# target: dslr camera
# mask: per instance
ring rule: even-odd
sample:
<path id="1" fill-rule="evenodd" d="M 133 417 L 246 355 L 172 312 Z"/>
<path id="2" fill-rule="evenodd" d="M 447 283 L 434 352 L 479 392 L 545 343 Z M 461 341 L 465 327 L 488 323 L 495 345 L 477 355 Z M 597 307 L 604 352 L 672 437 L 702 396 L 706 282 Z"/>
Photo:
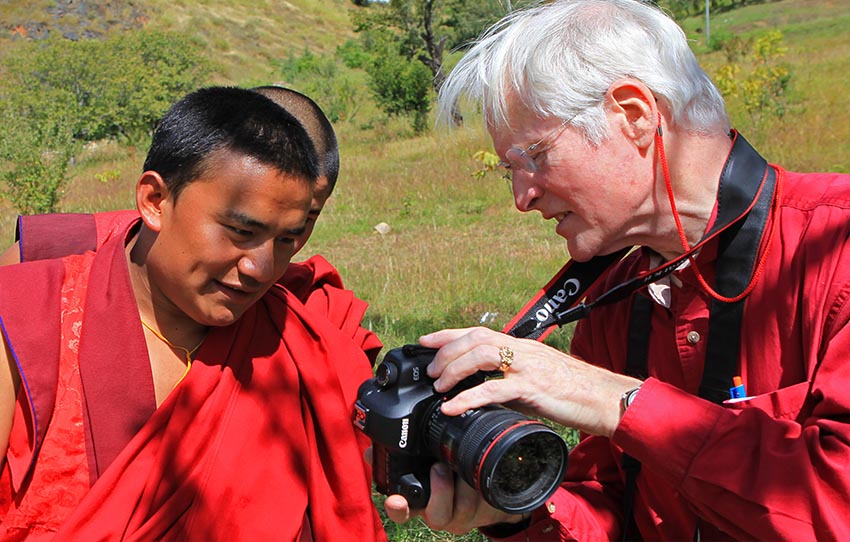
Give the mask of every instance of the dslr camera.
<path id="1" fill-rule="evenodd" d="M 458 416 L 446 416 L 440 411 L 441 404 L 457 393 L 481 383 L 488 377 L 488 373 L 479 372 L 462 381 L 448 393 L 438 394 L 433 387 L 434 380 L 427 376 L 426 369 L 437 351 L 417 345 L 407 345 L 389 351 L 371 379 L 360 385 L 354 411 L 354 424 L 373 441 L 373 476 L 377 490 L 385 495 L 399 494 L 405 497 L 412 508 L 425 508 L 430 496 L 430 468 L 437 461 L 445 462 L 472 487 L 476 489 L 491 506 L 510 513 L 525 513 L 538 507 L 555 492 L 562 481 L 567 465 L 567 446 L 561 437 L 546 425 L 507 408 L 492 405 L 470 410 Z"/>

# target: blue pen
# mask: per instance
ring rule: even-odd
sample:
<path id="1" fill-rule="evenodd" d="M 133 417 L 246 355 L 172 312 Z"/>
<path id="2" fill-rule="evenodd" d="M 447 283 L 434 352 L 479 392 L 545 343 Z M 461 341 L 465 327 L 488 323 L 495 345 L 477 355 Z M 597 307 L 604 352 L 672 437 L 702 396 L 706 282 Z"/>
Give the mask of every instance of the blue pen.
<path id="1" fill-rule="evenodd" d="M 733 379 L 733 387 L 729 389 L 730 395 L 732 399 L 734 399 L 746 397 L 746 393 L 742 378 L 739 376 L 735 376 Z"/>

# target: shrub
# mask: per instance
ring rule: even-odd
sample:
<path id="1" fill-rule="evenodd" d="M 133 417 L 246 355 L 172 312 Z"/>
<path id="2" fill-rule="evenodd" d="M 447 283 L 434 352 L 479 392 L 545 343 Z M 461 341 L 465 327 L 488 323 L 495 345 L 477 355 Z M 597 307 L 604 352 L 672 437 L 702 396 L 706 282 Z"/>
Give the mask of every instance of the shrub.
<path id="1" fill-rule="evenodd" d="M 779 59 L 786 53 L 787 48 L 782 45 L 783 37 L 780 31 L 769 31 L 754 39 L 727 41 L 724 50 L 728 61 L 717 69 L 714 79 L 724 96 L 740 98 L 747 113 L 756 125 L 767 117 L 782 117 L 786 110 L 786 91 L 792 76 L 789 68 L 779 63 Z"/>
<path id="2" fill-rule="evenodd" d="M 422 133 L 428 128 L 427 120 L 431 105 L 432 74 L 426 66 L 415 60 L 411 60 L 399 53 L 394 43 L 388 40 L 378 43 L 372 52 L 372 62 L 367 66 L 366 70 L 370 77 L 370 86 L 378 104 L 389 116 L 406 115 L 412 119 L 412 126 L 415 133 Z"/>
<path id="3" fill-rule="evenodd" d="M 362 105 L 362 97 L 359 84 L 355 83 L 352 70 L 332 57 L 324 55 L 317 55 L 306 51 L 300 56 L 291 55 L 283 61 L 274 62 L 288 85 L 298 89 L 308 95 L 317 102 L 331 122 L 349 121 L 353 119 Z"/>
<path id="4" fill-rule="evenodd" d="M 148 31 L 132 31 L 101 40 L 71 41 L 58 37 L 36 42 L 25 42 L 9 51 L 0 70 L 7 75 L 0 83 L 0 100 L 5 127 L 0 133 L 0 153 L 2 176 L 6 183 L 4 196 L 23 213 L 55 211 L 61 195 L 68 164 L 77 142 L 107 139 L 120 139 L 137 145 L 147 141 L 155 124 L 173 102 L 201 84 L 210 69 L 192 42 L 180 34 Z"/>
<path id="5" fill-rule="evenodd" d="M 74 137 L 79 140 L 92 141 L 107 138 L 125 138 L 136 140 L 146 137 L 171 103 L 199 85 L 208 74 L 208 67 L 191 41 L 179 34 L 147 31 L 137 31 L 116 35 L 105 40 L 70 41 L 56 36 L 40 42 L 28 42 L 10 52 L 5 62 L 5 72 L 9 75 L 3 86 L 2 93 L 8 107 L 29 118 L 33 123 L 44 122 L 59 115 L 67 119 Z"/>
<path id="6" fill-rule="evenodd" d="M 31 124 L 7 110 L 3 113 L 4 133 L 0 141 L 0 163 L 5 162 L 6 166 L 0 169 L 0 177 L 5 183 L 3 198 L 7 200 L 22 214 L 55 212 L 59 201 L 62 195 L 73 147 L 73 139 L 67 126 L 60 118 L 51 123 L 39 123 Z"/>

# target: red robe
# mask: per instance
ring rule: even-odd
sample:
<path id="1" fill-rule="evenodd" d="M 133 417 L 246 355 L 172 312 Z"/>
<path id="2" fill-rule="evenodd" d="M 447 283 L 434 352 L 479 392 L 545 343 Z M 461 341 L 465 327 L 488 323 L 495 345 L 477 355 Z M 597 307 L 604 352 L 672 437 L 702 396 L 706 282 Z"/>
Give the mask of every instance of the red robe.
<path id="1" fill-rule="evenodd" d="M 297 540 L 307 513 L 315 540 L 339 540 L 343 533 L 352 539 L 381 540 L 386 539 L 371 499 L 369 469 L 361 457 L 366 441 L 351 425 L 350 414 L 358 384 L 372 374 L 362 348 L 375 346 L 375 338 L 358 327 L 364 304 L 344 290 L 327 262 L 321 259 L 308 266 L 295 266 L 296 285 L 311 307 L 307 308 L 292 293 L 277 285 L 233 326 L 212 329 L 185 379 L 154 412 L 145 417 L 147 386 L 138 387 L 140 373 L 150 381 L 149 363 L 119 236 L 105 245 L 96 255 L 86 255 L 91 272 L 80 346 L 80 372 L 85 398 L 86 435 L 95 457 L 89 463 L 97 481 L 62 528 L 57 540 Z M 58 358 L 58 290 L 64 280 L 61 262 L 47 261 L 0 269 L 0 314 L 26 389 L 30 456 L 37 458 L 52 408 L 57 371 L 44 363 Z M 28 458 L 10 454 L 10 470 L 17 471 L 17 480 L 25 479 L 33 465 Z M 3 288 L 2 284 L 20 284 L 24 279 L 51 286 L 37 291 Z M 323 319 L 315 311 L 323 305 L 328 311 Z"/>

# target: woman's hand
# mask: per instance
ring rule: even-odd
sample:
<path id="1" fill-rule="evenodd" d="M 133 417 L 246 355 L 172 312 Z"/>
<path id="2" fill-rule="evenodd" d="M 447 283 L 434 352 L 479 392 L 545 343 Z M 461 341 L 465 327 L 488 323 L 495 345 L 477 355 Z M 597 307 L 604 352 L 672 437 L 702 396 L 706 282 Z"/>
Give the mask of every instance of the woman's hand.
<path id="1" fill-rule="evenodd" d="M 640 384 L 639 380 L 602 369 L 536 341 L 517 338 L 485 328 L 444 329 L 421 337 L 419 342 L 424 346 L 440 349 L 428 367 L 428 376 L 437 379 L 434 385 L 437 392 L 445 392 L 451 389 L 462 379 L 478 371 L 497 371 L 508 352 L 500 349 L 508 348 L 512 354 L 510 366 L 505 369 L 503 378 L 490 380 L 459 393 L 441 406 L 445 415 L 458 415 L 469 409 L 491 404 L 503 404 L 528 414 L 544 417 L 563 425 L 596 435 L 611 436 L 620 420 L 619 398 L 624 392 Z"/>

